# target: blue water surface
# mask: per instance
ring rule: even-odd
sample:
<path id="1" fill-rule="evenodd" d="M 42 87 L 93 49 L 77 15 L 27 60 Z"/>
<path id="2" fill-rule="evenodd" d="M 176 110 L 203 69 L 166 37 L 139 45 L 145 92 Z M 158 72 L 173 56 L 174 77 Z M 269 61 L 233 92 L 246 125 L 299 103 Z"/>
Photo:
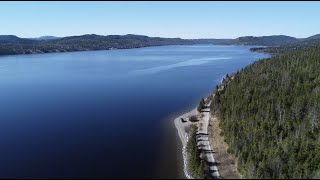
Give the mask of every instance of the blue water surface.
<path id="1" fill-rule="evenodd" d="M 208 95 L 225 74 L 236 71 L 267 55 L 249 52 L 249 46 L 228 46 L 195 45 L 191 46 L 167 46 L 120 50 L 76 52 L 30 55 L 0 56 L 0 178 L 115 178 L 138 178 L 183 177 L 179 156 L 181 152 L 176 148 L 179 143 L 176 136 L 172 118 L 195 107 L 200 99 Z"/>

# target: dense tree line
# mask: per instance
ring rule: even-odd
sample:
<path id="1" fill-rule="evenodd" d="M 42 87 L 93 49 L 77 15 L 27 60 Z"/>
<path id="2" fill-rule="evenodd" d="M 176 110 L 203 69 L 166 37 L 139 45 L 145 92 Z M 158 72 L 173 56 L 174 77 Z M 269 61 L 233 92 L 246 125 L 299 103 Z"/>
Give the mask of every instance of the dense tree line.
<path id="1" fill-rule="evenodd" d="M 85 51 L 90 50 L 128 49 L 152 46 L 173 45 L 186 45 L 203 44 L 226 45 L 230 45 L 234 44 L 239 45 L 253 45 L 274 46 L 278 47 L 270 47 L 257 49 L 253 48 L 252 51 L 259 51 L 271 53 L 278 52 L 291 47 L 291 45 L 302 44 L 311 44 L 311 42 L 320 42 L 320 35 L 315 35 L 308 38 L 300 39 L 288 36 L 281 35 L 273 36 L 263 36 L 259 37 L 247 36 L 234 39 L 191 39 L 171 38 L 151 37 L 140 35 L 129 34 L 125 35 L 111 35 L 105 36 L 93 34 L 85 34 L 87 35 L 65 37 L 61 38 L 50 37 L 34 38 L 21 38 L 11 35 L 0 35 L 0 55 L 23 54 L 48 53 L 53 52 Z"/>
<path id="2" fill-rule="evenodd" d="M 320 34 L 307 38 L 298 40 L 298 41 L 292 43 L 282 44 L 278 44 L 278 46 L 260 47 L 251 48 L 250 50 L 256 52 L 261 52 L 275 55 L 276 54 L 287 53 L 287 52 L 300 50 L 312 47 L 320 43 Z"/>
<path id="3" fill-rule="evenodd" d="M 310 48 L 277 55 L 271 58 L 258 61 L 236 73 L 234 79 L 227 84 L 223 90 L 215 96 L 211 106 L 217 112 L 220 119 L 220 125 L 224 136 L 229 146 L 229 152 L 235 154 L 238 158 L 238 166 L 241 173 L 248 178 L 315 178 L 320 176 L 320 45 Z"/>
<path id="4" fill-rule="evenodd" d="M 200 151 L 197 146 L 196 138 L 197 132 L 197 126 L 195 125 L 191 125 L 190 127 L 190 131 L 191 130 L 189 134 L 190 134 L 186 147 L 189 158 L 187 167 L 190 174 L 193 178 L 197 179 L 201 179 L 205 177 L 204 174 L 204 165 L 200 157 L 201 152 Z"/>
<path id="5" fill-rule="evenodd" d="M 20 38 L 16 36 L 10 35 L 0 35 L 0 55 L 28 54 L 59 52 L 83 51 L 94 50 L 124 49 L 147 47 L 152 46 L 175 45 L 183 45 L 206 44 L 230 44 L 231 39 L 190 39 L 172 38 L 150 37 L 147 36 L 130 34 L 126 35 L 111 35 L 105 36 L 93 34 L 85 34 L 87 35 L 65 37 L 61 38 L 35 39 Z"/>
<path id="6" fill-rule="evenodd" d="M 121 49 L 137 48 L 150 46 L 173 45 L 185 45 L 196 44 L 191 40 L 186 40 L 178 38 L 168 38 L 152 37 L 137 35 L 130 34 L 126 35 L 114 35 L 104 36 L 92 34 L 86 34 L 88 35 L 77 36 L 73 36 L 56 39 L 48 40 L 36 40 L 21 38 L 14 36 L 0 36 L 0 55 L 15 54 L 31 54 L 38 53 L 61 52 L 75 51 L 98 50 Z"/>
<path id="7" fill-rule="evenodd" d="M 293 37 L 282 35 L 274 35 L 272 36 L 260 36 L 262 37 L 246 36 L 237 38 L 236 41 L 237 44 L 248 45 L 261 45 L 268 46 L 281 45 L 285 45 L 295 43 L 299 41 L 299 39 Z"/>
<path id="8" fill-rule="evenodd" d="M 205 108 L 205 100 L 202 98 L 200 101 L 198 106 L 197 109 L 198 112 L 202 112 L 200 111 Z"/>

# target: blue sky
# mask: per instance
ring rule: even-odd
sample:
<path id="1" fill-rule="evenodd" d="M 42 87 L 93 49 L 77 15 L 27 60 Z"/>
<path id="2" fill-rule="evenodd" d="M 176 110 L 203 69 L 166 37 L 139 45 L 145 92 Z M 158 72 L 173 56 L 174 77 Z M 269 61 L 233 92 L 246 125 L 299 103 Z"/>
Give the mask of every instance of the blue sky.
<path id="1" fill-rule="evenodd" d="M 0 21 L 1 23 L 0 34 L 11 34 L 23 37 L 36 37 L 45 35 L 62 36 L 89 34 L 99 34 L 103 35 L 118 34 L 138 34 L 151 36 L 170 37 L 193 38 L 235 38 L 240 36 L 251 35 L 258 36 L 265 35 L 284 34 L 300 38 L 309 36 L 320 33 L 320 25 L 319 21 L 320 13 L 320 2 L 0 2 Z"/>

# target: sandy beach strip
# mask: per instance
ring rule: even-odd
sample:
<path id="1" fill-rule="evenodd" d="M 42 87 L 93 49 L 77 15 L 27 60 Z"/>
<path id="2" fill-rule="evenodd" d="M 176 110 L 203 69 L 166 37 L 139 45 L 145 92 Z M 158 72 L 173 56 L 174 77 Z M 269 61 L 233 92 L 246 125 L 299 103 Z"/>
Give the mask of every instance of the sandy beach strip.
<path id="1" fill-rule="evenodd" d="M 217 116 L 211 112 L 210 105 L 212 100 L 217 92 L 214 92 L 205 99 L 206 107 L 199 112 L 198 112 L 196 108 L 174 119 L 174 123 L 176 128 L 183 147 L 182 150 L 184 165 L 184 171 L 185 175 L 188 179 L 192 178 L 187 171 L 188 155 L 186 151 L 186 147 L 188 140 L 188 134 L 191 124 L 195 124 L 198 128 L 197 137 L 197 145 L 202 151 L 200 158 L 205 161 L 206 166 L 209 167 L 210 174 L 214 179 L 227 178 L 227 179 L 242 178 L 241 174 L 237 170 L 237 163 L 236 158 L 227 152 L 228 146 L 224 140 L 223 136 L 220 135 L 221 130 L 219 126 L 219 122 Z M 225 85 L 234 79 L 235 72 L 230 75 L 230 76 L 222 79 L 217 90 L 219 93 L 223 90 Z M 196 116 L 199 118 L 199 122 L 190 122 L 189 119 L 192 116 Z M 184 121 L 183 123 L 182 118 Z"/>
<path id="2" fill-rule="evenodd" d="M 188 140 L 188 129 L 192 123 L 189 121 L 186 122 L 182 122 L 181 119 L 182 118 L 185 120 L 189 120 L 190 117 L 198 114 L 197 109 L 198 108 L 196 108 L 192 110 L 176 118 L 175 117 L 174 123 L 176 128 L 178 132 L 178 134 L 182 144 L 182 148 L 183 164 L 184 162 L 183 168 L 184 174 L 188 179 L 192 179 L 191 175 L 189 173 L 187 168 L 188 160 L 188 154 L 186 148 L 186 147 Z"/>
<path id="3" fill-rule="evenodd" d="M 220 175 L 213 155 L 213 152 L 209 143 L 208 136 L 208 128 L 210 113 L 210 108 L 208 108 L 210 104 L 210 101 L 207 105 L 207 108 L 204 109 L 200 112 L 198 112 L 196 108 L 191 111 L 184 114 L 178 117 L 174 120 L 175 125 L 183 147 L 182 150 L 183 159 L 184 163 L 184 173 L 185 175 L 188 179 L 193 178 L 189 175 L 187 167 L 188 161 L 188 154 L 186 151 L 186 147 L 188 140 L 188 136 L 190 125 L 193 124 L 197 126 L 198 128 L 197 135 L 196 139 L 198 148 L 201 150 L 201 159 L 204 160 L 206 169 L 208 169 L 212 178 L 219 179 Z M 199 120 L 198 122 L 190 122 L 189 118 L 192 116 L 197 116 Z M 182 121 L 182 117 L 184 121 L 183 123 Z"/>
<path id="4" fill-rule="evenodd" d="M 183 148 L 184 147 L 185 147 L 187 143 L 188 133 L 187 135 L 188 128 L 192 123 L 189 121 L 183 123 L 181 120 L 182 117 L 184 120 L 188 120 L 191 116 L 198 115 L 197 108 L 194 109 L 176 118 L 174 121 L 175 126 L 178 132 L 178 134 L 181 140 Z"/>

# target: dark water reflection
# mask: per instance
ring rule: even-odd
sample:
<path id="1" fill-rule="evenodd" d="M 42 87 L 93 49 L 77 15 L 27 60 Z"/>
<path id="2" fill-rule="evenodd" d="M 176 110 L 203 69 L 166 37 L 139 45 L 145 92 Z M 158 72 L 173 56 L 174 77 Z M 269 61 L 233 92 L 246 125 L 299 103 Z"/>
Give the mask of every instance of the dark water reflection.
<path id="1" fill-rule="evenodd" d="M 0 178 L 100 178 L 105 177 L 114 178 L 155 178 L 184 177 L 181 168 L 181 154 L 172 120 L 174 116 L 193 108 L 201 97 L 206 96 L 221 79 L 223 75 L 239 69 L 266 55 L 248 52 L 249 47 L 231 46 L 169 46 L 122 50 L 64 53 L 37 55 L 24 55 L 0 57 Z"/>

